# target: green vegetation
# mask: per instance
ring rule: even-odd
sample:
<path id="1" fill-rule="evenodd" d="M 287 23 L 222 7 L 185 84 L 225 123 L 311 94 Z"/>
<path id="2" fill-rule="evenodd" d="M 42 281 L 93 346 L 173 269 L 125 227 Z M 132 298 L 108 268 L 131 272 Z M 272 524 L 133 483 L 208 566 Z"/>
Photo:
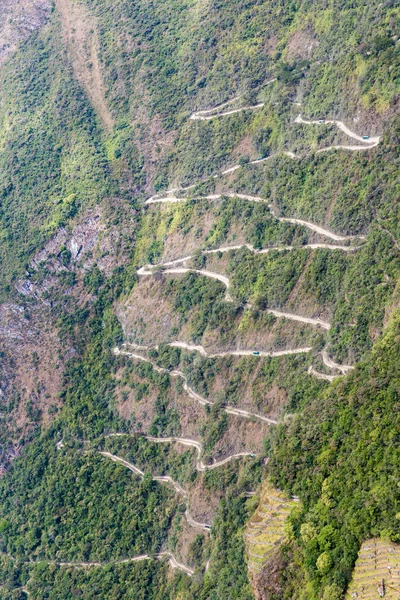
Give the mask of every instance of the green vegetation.
<path id="1" fill-rule="evenodd" d="M 99 594 L 108 600 L 120 599 L 125 600 L 135 599 L 152 600 L 181 599 L 194 600 L 194 598 L 223 600 L 227 597 L 240 600 L 249 600 L 253 598 L 247 576 L 244 558 L 244 544 L 242 536 L 245 524 L 249 514 L 244 498 L 229 496 L 222 501 L 215 522 L 213 532 L 215 539 L 210 560 L 210 565 L 204 583 L 196 576 L 191 580 L 185 574 L 178 573 L 171 579 L 167 577 L 167 568 L 157 561 L 147 561 L 106 566 L 81 570 L 47 564 L 43 562 L 29 565 L 15 562 L 2 555 L 0 559 L 0 571 L 2 579 L 1 593 L 5 600 L 22 600 L 24 595 L 21 588 L 24 584 L 34 600 L 64 598 L 68 600 L 73 597 L 80 596 L 94 598 Z M 203 561 L 209 551 L 207 546 L 197 544 L 197 548 L 193 545 L 191 551 L 200 555 Z"/>
<path id="2" fill-rule="evenodd" d="M 152 562 L 146 561 L 138 564 L 125 564 L 86 571 L 74 571 L 63 569 L 56 569 L 46 566 L 34 569 L 30 581 L 29 588 L 33 598 L 43 598 L 43 592 L 49 600 L 68 599 L 80 595 L 85 598 L 91 599 L 99 596 L 105 600 L 132 599 L 144 600 L 148 598 L 159 600 L 165 599 L 167 567 L 159 565 L 157 561 Z"/>
<path id="3" fill-rule="evenodd" d="M 205 600 L 209 598 L 220 600 L 227 597 L 240 600 L 252 600 L 253 596 L 249 583 L 244 558 L 243 528 L 248 517 L 246 502 L 243 498 L 233 498 L 228 496 L 226 500 L 221 501 L 220 509 L 214 523 L 213 534 L 215 538 L 214 552 L 211 556 L 210 567 L 199 595 L 193 594 L 193 598 L 198 597 Z"/>
<path id="4" fill-rule="evenodd" d="M 15 464 L 9 477 L 1 480 L 1 537 L 2 549 L 10 553 L 14 558 L 25 560 L 94 561 L 109 561 L 111 548 L 113 559 L 124 558 L 147 552 L 157 551 L 164 540 L 177 503 L 174 492 L 151 481 L 151 476 L 141 480 L 126 469 L 94 453 L 86 453 L 77 448 L 57 451 L 52 440 L 48 439 L 33 444 L 22 459 Z M 36 487 L 40 480 L 40 490 Z M 134 505 L 134 512 L 129 508 Z"/>
<path id="5" fill-rule="evenodd" d="M 106 450 L 127 460 L 145 472 L 149 469 L 152 475 L 168 475 L 183 485 L 188 479 L 193 480 L 196 476 L 195 462 L 197 457 L 193 448 L 188 448 L 184 453 L 175 453 L 173 444 L 153 443 L 142 437 L 133 437 L 129 436 L 123 437 L 118 437 L 107 438 L 100 446 Z"/>
<path id="6" fill-rule="evenodd" d="M 2 95 L 0 108 L 1 138 L 0 154 L 1 240 L 1 287 L 3 294 L 12 279 L 19 276 L 31 257 L 58 228 L 66 226 L 82 208 L 99 203 L 111 190 L 107 180 L 107 164 L 101 145 L 101 135 L 96 116 L 83 93 L 72 76 L 60 41 L 61 35 L 59 23 L 55 22 L 31 39 L 24 46 L 0 72 Z"/>
<path id="7" fill-rule="evenodd" d="M 228 264 L 223 262 L 225 255 L 220 255 L 221 267 L 216 262 L 217 255 L 198 257 L 193 264 L 198 268 L 205 268 L 208 264 L 231 276 L 232 293 L 242 304 L 249 300 L 262 309 L 268 307 L 283 308 L 291 290 L 300 279 L 301 284 L 296 293 L 296 300 L 292 300 L 291 312 L 299 311 L 299 304 L 311 305 L 314 310 L 326 310 L 331 316 L 332 328 L 329 335 L 332 351 L 341 361 L 354 362 L 360 358 L 365 350 L 370 349 L 383 325 L 385 312 L 396 299 L 396 282 L 400 272 L 399 252 L 393 241 L 393 225 L 397 222 L 397 204 L 392 196 L 398 182 L 392 188 L 382 181 L 389 198 L 375 203 L 374 213 L 379 214 L 365 243 L 355 240 L 352 244 L 361 246 L 355 252 L 347 253 L 327 249 L 314 251 L 311 262 L 307 263 L 310 253 L 304 249 L 285 253 L 271 253 L 266 256 L 256 256 L 244 249 L 230 254 Z M 259 247 L 305 243 L 307 239 L 299 228 L 272 220 L 267 207 L 242 200 L 225 200 L 216 206 L 209 202 L 191 202 L 154 213 L 149 213 L 138 241 L 138 262 L 159 261 L 167 235 L 178 239 L 188 236 L 197 238 L 199 248 L 222 245 L 237 244 L 233 226 L 239 218 L 243 226 L 242 234 L 245 241 Z M 222 288 L 217 282 L 201 281 L 190 274 L 178 283 L 168 280 L 167 295 L 178 285 L 180 297 L 185 286 L 185 298 L 177 300 L 179 312 L 205 300 L 195 293 L 194 281 L 208 290 Z M 229 325 L 226 321 L 233 318 L 233 307 L 215 309 L 204 319 L 205 306 L 194 316 L 192 339 L 200 339 L 206 327 L 215 328 L 215 319 L 225 323 L 223 339 L 228 340 Z M 285 171 L 281 178 L 285 186 L 281 193 L 287 198 L 287 190 L 301 190 L 301 184 Z M 300 208 L 295 215 L 323 222 L 322 214 L 310 213 L 312 209 L 297 199 Z M 215 218 L 206 238 L 200 226 L 208 208 Z M 242 190 L 268 197 L 270 192 L 264 192 L 257 187 L 251 187 L 243 175 L 243 184 L 239 179 Z M 334 212 L 342 204 L 348 209 L 347 187 L 340 191 L 341 199 L 334 204 Z M 317 202 L 320 193 L 313 189 L 306 190 L 308 202 Z M 369 211 L 368 221 L 373 217 L 371 199 L 368 193 L 363 200 Z M 358 219 L 364 207 L 352 210 Z M 284 214 L 291 214 L 290 206 L 281 208 Z M 332 177 L 341 161 L 336 161 Z M 357 224 L 350 232 L 360 231 Z M 345 175 L 354 181 L 351 171 Z M 329 190 L 325 190 L 324 197 L 329 198 Z M 359 175 L 360 186 L 365 179 Z M 317 210 L 329 210 L 320 205 Z M 390 182 L 390 175 L 386 173 L 386 179 Z M 257 176 L 260 182 L 263 171 Z M 311 185 L 321 185 L 320 180 Z"/>
<path id="8" fill-rule="evenodd" d="M 346 270 L 348 257 L 341 251 L 318 250 L 311 256 L 311 251 L 296 250 L 285 252 L 272 252 L 265 256 L 255 256 L 249 252 L 243 251 L 234 254 L 229 262 L 228 273 L 233 275 L 232 280 L 232 293 L 243 303 L 250 301 L 254 302 L 259 309 L 284 306 L 288 300 L 289 296 L 303 273 L 304 279 L 304 293 L 313 294 L 322 308 L 336 300 L 342 286 L 342 278 Z M 251 289 L 252 295 L 248 296 Z"/>
<path id="9" fill-rule="evenodd" d="M 192 199 L 187 202 L 153 210 L 149 209 L 143 214 L 142 225 L 137 237 L 135 260 L 140 266 L 148 262 L 156 264 L 169 245 L 165 244 L 172 238 L 180 242 L 186 238 L 195 238 L 198 250 L 203 249 L 215 248 L 222 245 L 237 244 L 240 239 L 251 244 L 258 249 L 276 246 L 303 245 L 309 241 L 309 231 L 303 227 L 277 221 L 272 217 L 268 208 L 265 204 L 252 203 L 236 198 L 224 198 L 212 202 L 199 199 Z M 202 191 L 208 193 L 206 186 L 200 186 Z M 237 230 L 238 221 L 240 221 L 240 234 Z M 206 227 L 211 223 L 211 227 Z"/>
<path id="10" fill-rule="evenodd" d="M 266 563 L 276 552 L 277 548 L 285 544 L 287 533 L 287 520 L 292 510 L 298 506 L 296 501 L 287 497 L 278 490 L 272 487 L 267 481 L 263 485 L 260 489 L 260 496 L 259 505 L 247 525 L 245 537 L 249 568 L 250 568 L 256 576 Z"/>
<path id="11" fill-rule="evenodd" d="M 295 598 L 320 599 L 329 586 L 336 585 L 342 590 L 348 584 L 361 542 L 370 537 L 382 537 L 396 542 L 400 540 L 399 522 L 396 516 L 400 499 L 396 476 L 399 467 L 398 420 L 398 395 L 399 377 L 398 344 L 400 333 L 400 320 L 397 312 L 382 339 L 351 376 L 335 385 L 287 424 L 279 427 L 274 445 L 271 467 L 275 483 L 282 489 L 300 496 L 304 502 L 304 510 L 293 517 L 294 542 L 300 546 L 307 585 Z"/>
<path id="12" fill-rule="evenodd" d="M 356 592 L 361 600 L 367 600 L 376 594 L 376 581 L 385 581 L 385 596 L 390 600 L 394 600 L 398 592 L 397 587 L 396 575 L 395 574 L 398 569 L 400 550 L 400 545 L 392 543 L 382 539 L 371 539 L 364 541 L 360 549 L 350 585 L 348 591 L 350 597 Z M 371 581 L 371 575 L 374 576 L 375 581 Z"/>
<path id="13" fill-rule="evenodd" d="M 222 358 L 215 358 L 198 360 L 188 356 L 184 364 L 184 368 L 189 378 L 191 386 L 205 396 L 213 397 L 221 404 L 240 405 L 241 398 L 249 391 L 256 408 L 266 414 L 275 408 L 274 403 L 276 396 L 282 394 L 286 401 L 283 408 L 289 412 L 300 409 L 307 405 L 319 392 L 325 388 L 326 384 L 307 375 L 307 367 L 309 359 L 306 355 L 295 355 L 291 356 L 272 358 L 246 357 L 237 358 L 230 356 Z M 215 393 L 213 389 L 216 378 L 223 377 L 224 385 L 223 389 Z M 275 392 L 271 398 L 271 391 Z"/>
<path id="14" fill-rule="evenodd" d="M 243 497 L 266 477 L 265 457 L 275 485 L 303 500 L 291 516 L 280 556 L 280 600 L 342 600 L 362 541 L 372 536 L 399 542 L 398 413 L 400 316 L 396 313 L 382 338 L 384 327 L 399 302 L 400 240 L 400 131 L 397 110 L 400 81 L 399 7 L 396 2 L 337 2 L 294 0 L 217 0 L 212 3 L 184 0 L 78 0 L 88 11 L 98 52 L 101 78 L 92 63 L 85 65 L 104 85 L 104 99 L 116 125 L 106 132 L 78 79 L 56 4 L 45 26 L 32 34 L 0 68 L 0 294 L 1 337 L 5 347 L 0 354 L 1 469 L 6 471 L 0 482 L 0 596 L 6 600 L 26 598 L 25 587 L 34 600 L 84 598 L 178 600 L 251 600 L 253 595 L 247 574 L 243 534 L 255 504 Z M 223 407 L 244 405 L 282 420 L 273 436 L 257 439 L 259 454 L 198 475 L 193 448 L 179 453 L 173 444 L 152 444 L 141 436 L 197 435 L 204 446 L 204 460 L 227 449 L 233 422 Z M 167 474 L 216 502 L 222 498 L 209 536 L 197 535 L 183 541 L 189 563 L 197 568 L 192 579 L 178 571 L 171 578 L 161 561 L 113 564 L 117 560 L 168 548 L 178 551 L 185 507 L 172 488 L 152 482 L 151 474 Z M 36 390 L 42 385 L 37 371 L 46 368 L 15 325 L 13 315 L 24 309 L 26 331 L 37 327 L 48 342 L 42 323 L 51 322 L 60 337 L 53 343 L 63 382 L 45 390 L 54 422 L 39 427 L 43 409 L 34 393 L 25 403 L 24 388 L 30 376 Z M 178 401 L 185 393 L 182 380 L 113 352 L 125 339 L 148 346 L 163 341 L 147 355 L 165 370 L 181 369 L 195 391 L 215 401 L 199 418 L 193 406 L 182 413 Z M 75 261 L 70 240 L 37 266 L 30 261 L 54 235 L 80 225 L 85 238 L 85 217 L 91 212 L 100 213 L 97 246 Z M 222 349 L 312 347 L 312 353 L 277 358 L 245 357 L 207 358 L 165 345 L 175 339 Z M 227 274 L 233 302 L 227 302 L 223 283 L 191 273 L 172 277 L 158 273 L 149 285 L 134 273 L 147 262 L 162 262 L 190 254 L 194 256 L 189 266 Z M 381 144 L 364 152 L 334 151 L 316 155 L 318 148 L 355 142 L 333 124 L 310 126 L 293 122 L 300 111 L 307 118 L 340 118 L 362 135 L 382 133 Z M 306 244 L 328 241 L 308 228 L 277 220 L 272 214 L 306 220 L 356 238 L 352 252 L 300 248 Z M 307 373 L 310 363 L 331 372 L 318 353 L 326 347 L 334 359 L 358 365 L 354 373 L 330 386 Z M 141 201 L 156 192 L 197 182 L 185 204 L 143 207 Z M 258 108 L 206 121 L 189 119 L 192 112 L 228 101 L 231 109 L 262 103 Z M 329 332 L 268 314 L 270 307 L 331 321 Z M 292 245 L 296 249 L 260 255 L 247 250 L 204 255 L 203 250 L 247 243 L 258 249 Z M 104 448 L 138 465 L 146 473 L 143 479 L 97 453 Z M 227 192 L 262 196 L 265 204 L 228 197 L 207 201 L 201 195 Z M 62 561 L 99 561 L 112 564 L 81 571 L 59 566 Z M 219 179 L 211 176 L 238 163 L 241 168 Z M 26 372 L 17 366 L 27 344 Z M 24 298 L 14 287 L 25 276 Z M 250 446 L 251 427 L 239 431 Z M 271 158 L 264 163 L 250 164 L 256 157 Z M 126 437 L 105 437 L 112 432 L 128 433 Z"/>

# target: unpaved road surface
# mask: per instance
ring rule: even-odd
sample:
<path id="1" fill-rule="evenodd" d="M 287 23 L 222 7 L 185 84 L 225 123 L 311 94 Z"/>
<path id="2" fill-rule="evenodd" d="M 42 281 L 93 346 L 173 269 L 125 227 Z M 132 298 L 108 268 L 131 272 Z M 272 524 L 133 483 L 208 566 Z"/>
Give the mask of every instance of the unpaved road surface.
<path id="1" fill-rule="evenodd" d="M 196 392 L 188 385 L 186 377 L 183 373 L 177 370 L 169 371 L 160 367 L 149 359 L 133 352 L 125 351 L 118 348 L 114 348 L 114 354 L 119 355 L 125 355 L 131 358 L 150 363 L 156 371 L 163 373 L 167 373 L 172 377 L 179 377 L 183 379 L 184 383 L 184 389 L 188 394 L 191 397 L 197 401 L 202 405 L 213 405 L 215 402 L 205 398 Z M 224 409 L 228 414 L 234 414 L 246 418 L 259 420 L 269 424 L 277 425 L 277 421 L 258 414 L 249 412 L 250 411 L 236 409 L 235 407 L 226 406 Z"/>
<path id="2" fill-rule="evenodd" d="M 311 318 L 305 317 L 291 313 L 280 311 L 273 309 L 267 309 L 267 312 L 276 316 L 277 317 L 283 317 L 287 319 L 301 322 L 316 326 L 319 326 L 327 330 L 329 330 L 331 326 L 330 323 L 316 318 Z"/>
<path id="3" fill-rule="evenodd" d="M 225 298 L 226 302 L 232 302 L 233 300 L 229 293 L 230 281 L 226 276 L 206 270 L 202 270 L 186 268 L 171 268 L 163 271 L 163 273 L 170 274 L 184 274 L 192 272 L 208 277 L 219 280 L 221 282 L 226 286 L 227 290 Z M 320 326 L 325 329 L 329 330 L 331 327 L 329 323 L 320 319 L 300 316 L 292 313 L 280 311 L 275 309 L 266 309 L 267 313 L 272 314 L 278 317 L 284 317 L 287 319 L 296 321 L 316 326 Z M 137 270 L 137 275 L 144 276 L 154 275 L 154 272 L 150 270 L 146 271 L 142 269 Z"/>
<path id="4" fill-rule="evenodd" d="M 328 119 L 314 120 L 307 120 L 303 119 L 301 115 L 297 115 L 299 116 L 295 119 L 295 123 L 301 124 L 312 125 L 320 125 L 333 124 L 335 125 L 348 136 L 354 139 L 363 143 L 363 146 L 344 147 L 352 149 L 357 148 L 361 149 L 370 148 L 375 146 L 380 143 L 381 136 L 372 136 L 365 139 L 361 136 L 352 131 L 346 126 L 344 122 L 337 120 Z M 337 148 L 341 146 L 333 146 L 332 148 L 336 147 Z"/>
<path id="5" fill-rule="evenodd" d="M 162 273 L 181 274 L 185 274 L 189 272 L 194 272 L 205 276 L 211 278 L 216 279 L 223 283 L 228 289 L 230 284 L 230 283 L 227 277 L 217 273 L 205 270 L 192 269 L 180 267 L 174 268 L 165 269 Z M 146 276 L 154 274 L 152 270 L 146 270 L 145 271 L 143 267 L 136 272 L 140 276 Z"/>
<path id="6" fill-rule="evenodd" d="M 283 217 L 279 216 L 274 212 L 273 207 L 269 204 L 267 200 L 258 196 L 228 192 L 221 194 L 212 194 L 198 197 L 208 200 L 218 200 L 224 197 L 242 199 L 254 202 L 262 202 L 267 203 L 273 217 L 280 221 L 285 222 L 302 225 L 311 230 L 335 241 L 347 241 L 355 239 L 365 239 L 365 236 L 356 235 L 346 236 L 336 234 L 329 230 L 313 223 L 299 219 L 290 217 Z M 145 205 L 156 204 L 186 202 L 189 198 L 185 197 L 179 198 L 171 195 L 163 198 L 153 197 L 145 201 Z"/>
<path id="7" fill-rule="evenodd" d="M 239 95 L 215 107 L 208 109 L 204 109 L 194 112 L 190 117 L 191 120 L 207 120 L 241 112 L 241 111 L 252 110 L 263 107 L 266 104 L 262 103 L 252 106 L 246 106 L 234 109 L 228 111 L 222 112 L 220 110 L 236 102 L 241 98 L 243 94 Z M 266 86 L 273 83 L 278 79 L 274 78 L 262 84 Z"/>
<path id="8" fill-rule="evenodd" d="M 361 142 L 361 145 L 334 145 L 317 150 L 316 154 L 334 150 L 361 151 L 365 151 L 377 146 L 381 140 L 381 136 L 371 136 L 365 139 L 348 128 L 343 121 L 327 119 L 321 120 L 304 120 L 300 114 L 293 122 L 297 124 L 313 125 L 334 124 L 342 131 L 351 138 Z M 217 107 L 209 109 L 197 111 L 190 116 L 190 120 L 210 120 L 216 118 L 241 112 L 247 110 L 253 110 L 259 108 L 264 107 L 264 103 L 230 110 L 223 112 L 217 112 L 221 109 L 237 101 L 239 96 Z M 293 159 L 297 158 L 293 152 L 289 151 L 281 151 L 265 157 L 251 160 L 249 164 L 259 164 L 283 154 Z M 174 188 L 165 192 L 166 196 L 174 195 L 175 193 L 189 190 L 204 182 L 199 181 L 194 184 L 184 187 Z M 237 164 L 211 176 L 211 178 L 217 178 L 234 172 L 243 167 Z M 158 194 L 148 200 L 147 203 L 158 198 Z M 272 79 L 269 83 L 277 80 Z"/>
<path id="9" fill-rule="evenodd" d="M 134 465 L 124 459 L 106 451 L 99 451 L 99 454 L 112 460 L 113 461 L 122 465 L 142 478 L 144 477 L 144 473 Z M 184 490 L 180 484 L 168 476 L 153 476 L 152 479 L 158 482 L 171 484 L 177 493 L 183 496 L 183 497 L 188 505 L 188 493 Z M 188 524 L 196 528 L 199 528 L 208 531 L 212 525 L 196 521 L 190 514 L 188 506 L 185 514 Z"/>
<path id="10" fill-rule="evenodd" d="M 312 347 L 306 347 L 274 351 L 260 351 L 251 349 L 249 350 L 233 350 L 216 353 L 208 353 L 203 346 L 187 344 L 188 343 L 177 341 L 166 344 L 172 347 L 177 347 L 191 351 L 198 351 L 202 356 L 210 358 L 233 356 L 249 356 L 256 355 L 262 357 L 278 357 L 288 355 L 307 353 L 311 351 Z"/>
<path id="11" fill-rule="evenodd" d="M 196 469 L 200 472 L 204 472 L 208 470 L 213 470 L 234 460 L 243 457 L 252 456 L 256 453 L 250 452 L 244 452 L 231 455 L 222 460 L 206 465 L 201 459 L 201 455 L 203 451 L 203 445 L 195 440 L 184 438 L 175 437 L 159 438 L 149 436 L 145 436 L 147 440 L 156 443 L 178 443 L 196 448 L 198 456 L 198 459 L 196 465 Z"/>
<path id="12" fill-rule="evenodd" d="M 122 458 L 111 453 L 106 451 L 98 451 L 101 455 L 109 458 L 113 461 L 123 465 L 125 467 L 130 470 L 134 473 L 142 478 L 144 477 L 144 472 L 131 463 Z M 167 476 L 153 476 L 152 479 L 159 482 L 171 484 L 178 493 L 183 496 L 187 498 L 187 492 L 181 487 L 179 483 L 175 482 L 171 477 Z"/>
<path id="13" fill-rule="evenodd" d="M 229 293 L 230 282 L 227 277 L 217 273 L 206 270 L 191 269 L 182 267 L 176 267 L 174 268 L 168 268 L 162 271 L 165 274 L 186 274 L 191 272 L 211 278 L 219 281 L 225 285 L 227 289 L 225 300 L 228 302 L 232 302 L 233 300 Z M 138 276 L 150 276 L 155 274 L 151 269 L 147 271 L 142 268 L 137 271 Z"/>
<path id="14" fill-rule="evenodd" d="M 203 250 L 200 252 L 204 255 L 223 253 L 240 250 L 244 248 L 255 254 L 264 255 L 275 251 L 280 252 L 308 249 L 312 250 L 319 249 L 340 250 L 346 252 L 353 252 L 359 249 L 359 246 L 348 246 L 320 243 L 306 244 L 299 246 L 277 246 L 260 249 L 255 248 L 250 244 L 246 243 L 241 245 L 224 246 L 213 249 Z M 183 257 L 174 259 L 163 263 L 152 264 L 148 264 L 139 269 L 141 275 L 153 269 L 175 266 L 193 259 L 194 255 L 188 255 Z"/>
<path id="15" fill-rule="evenodd" d="M 175 341 L 165 344 L 171 347 L 177 347 L 192 352 L 197 352 L 202 356 L 206 358 L 213 358 L 229 356 L 248 356 L 271 357 L 278 357 L 288 355 L 293 355 L 311 352 L 313 347 L 304 347 L 274 351 L 265 351 L 256 349 L 240 350 L 232 350 L 216 353 L 208 353 L 204 347 L 200 345 L 191 344 L 180 341 Z M 329 355 L 325 348 L 321 353 L 323 363 L 329 368 L 341 371 L 344 376 L 355 368 L 350 365 L 336 363 Z M 317 372 L 314 368 L 310 366 L 308 372 L 318 378 L 322 378 L 332 382 L 337 376 L 326 375 Z M 134 344 L 124 343 L 122 347 L 130 347 L 147 351 L 153 348 L 158 350 L 158 346 L 151 347 L 145 346 L 138 346 Z M 139 355 L 135 355 L 138 357 L 143 358 Z M 183 373 L 178 373 L 183 376 Z"/>
<path id="16" fill-rule="evenodd" d="M 213 114 L 200 114 L 200 111 L 191 115 L 190 118 L 192 120 L 200 120 L 204 121 L 206 120 L 210 120 L 221 117 L 230 115 L 244 111 L 254 110 L 265 106 L 265 103 L 258 103 L 260 104 L 249 106 L 245 106 L 240 108 L 228 110 L 227 111 Z M 203 113 L 206 111 L 201 111 Z M 208 111 L 209 113 L 212 111 Z"/>
<path id="17" fill-rule="evenodd" d="M 181 570 L 191 577 L 194 573 L 193 570 L 179 562 L 171 552 L 167 551 L 156 553 L 151 555 L 147 554 L 139 555 L 124 559 L 107 561 L 108 562 L 65 562 L 39 560 L 22 561 L 22 564 L 33 564 L 38 563 L 52 565 L 56 565 L 60 567 L 68 567 L 80 569 L 84 568 L 102 567 L 128 563 L 133 562 L 137 562 L 156 559 L 160 560 L 167 557 L 171 566 Z M 24 588 L 18 588 L 24 591 L 28 595 L 28 591 Z"/>
<path id="18" fill-rule="evenodd" d="M 244 167 L 240 164 L 236 164 L 224 170 L 188 186 L 182 187 L 172 188 L 162 193 L 168 196 L 173 196 L 175 193 L 187 191 L 194 188 L 199 185 L 206 182 L 210 179 L 216 179 L 223 176 L 230 174 Z M 251 161 L 247 164 L 256 165 L 263 163 L 279 156 L 284 155 L 292 159 L 297 159 L 296 155 L 290 151 L 281 151 L 262 158 L 258 158 Z M 148 199 L 147 203 L 150 203 L 160 197 L 158 193 L 152 197 Z"/>
<path id="19" fill-rule="evenodd" d="M 316 378 L 316 379 L 328 381 L 330 383 L 332 383 L 338 376 L 333 375 L 329 375 L 316 371 L 314 367 L 311 364 L 308 369 L 308 373 Z"/>
<path id="20" fill-rule="evenodd" d="M 322 148 L 316 151 L 316 154 L 327 152 L 334 150 L 338 150 L 359 151 L 365 151 L 370 149 L 378 145 L 378 143 L 374 144 L 372 144 L 368 146 L 363 146 L 353 145 L 349 146 L 345 145 L 335 145 Z"/>
<path id="21" fill-rule="evenodd" d="M 321 353 L 322 359 L 324 363 L 327 367 L 332 369 L 336 369 L 340 371 L 344 374 L 346 374 L 350 371 L 354 369 L 354 367 L 350 365 L 341 364 L 337 363 L 330 358 L 326 350 L 324 349 Z"/>

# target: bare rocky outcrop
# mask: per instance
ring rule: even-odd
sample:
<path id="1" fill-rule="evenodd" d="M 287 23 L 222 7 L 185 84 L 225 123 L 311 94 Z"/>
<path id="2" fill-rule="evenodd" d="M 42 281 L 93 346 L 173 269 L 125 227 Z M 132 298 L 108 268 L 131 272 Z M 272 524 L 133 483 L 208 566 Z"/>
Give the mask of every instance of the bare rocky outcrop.
<path id="1" fill-rule="evenodd" d="M 120 241 L 122 236 L 126 235 L 124 228 L 111 227 L 105 228 L 106 217 L 99 206 L 95 212 L 87 213 L 71 230 L 61 227 L 32 258 L 24 277 L 16 282 L 12 300 L 0 305 L 0 401 L 2 408 L 0 412 L 0 475 L 18 453 L 18 448 L 26 441 L 37 426 L 50 424 L 61 405 L 60 394 L 65 362 L 76 354 L 76 350 L 67 339 L 60 340 L 57 327 L 58 303 L 62 303 L 64 311 L 77 304 L 84 306 L 91 298 L 90 293 L 83 287 L 82 282 L 86 272 L 97 265 L 107 277 L 116 265 L 125 262 L 124 248 Z M 6 436 L 10 441 L 9 448 L 2 447 L 2 440 Z"/>
<path id="2" fill-rule="evenodd" d="M 39 299 L 42 303 L 50 305 L 49 293 L 52 288 L 59 286 L 57 275 L 62 272 L 73 272 L 82 276 L 96 265 L 108 277 L 116 266 L 125 262 L 124 248 L 121 241 L 126 234 L 125 229 L 117 226 L 106 226 L 106 220 L 99 206 L 96 211 L 88 214 L 79 221 L 71 231 L 63 227 L 59 229 L 39 251 L 34 255 L 24 278 L 17 281 L 15 286 L 18 292 L 24 296 Z M 46 277 L 37 282 L 34 276 L 42 267 L 46 267 Z"/>

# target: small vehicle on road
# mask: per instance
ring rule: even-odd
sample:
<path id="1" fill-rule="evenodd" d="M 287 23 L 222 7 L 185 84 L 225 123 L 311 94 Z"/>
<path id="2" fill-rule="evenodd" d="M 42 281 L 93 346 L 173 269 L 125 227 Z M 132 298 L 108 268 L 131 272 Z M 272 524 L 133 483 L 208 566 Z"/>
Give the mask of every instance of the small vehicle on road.
<path id="1" fill-rule="evenodd" d="M 370 138 L 370 136 L 369 135 L 365 135 L 361 138 L 364 140 L 369 140 Z"/>
<path id="2" fill-rule="evenodd" d="M 259 356 L 260 354 L 260 352 L 258 351 L 253 351 L 253 355 Z"/>
<path id="3" fill-rule="evenodd" d="M 322 124 L 326 121 L 323 119 L 319 119 L 318 122 L 320 124 Z"/>

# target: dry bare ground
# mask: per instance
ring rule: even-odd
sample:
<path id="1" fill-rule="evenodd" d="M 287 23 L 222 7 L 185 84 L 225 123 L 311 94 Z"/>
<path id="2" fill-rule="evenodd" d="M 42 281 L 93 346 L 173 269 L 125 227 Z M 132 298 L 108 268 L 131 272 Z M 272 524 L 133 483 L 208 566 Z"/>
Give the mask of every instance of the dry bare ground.
<path id="1" fill-rule="evenodd" d="M 86 91 L 88 96 L 106 128 L 110 131 L 113 127 L 113 119 L 105 99 L 105 88 L 101 71 L 101 66 L 98 51 L 99 44 L 96 29 L 96 20 L 85 8 L 70 0 L 56 0 L 56 5 L 61 17 L 64 38 L 67 43 L 76 78 Z"/>
<path id="2" fill-rule="evenodd" d="M 32 33 L 44 24 L 51 9 L 52 4 L 51 0 L 1 0 L 0 7 L 0 64 L 4 63 L 16 49 L 19 43 L 25 40 Z"/>

